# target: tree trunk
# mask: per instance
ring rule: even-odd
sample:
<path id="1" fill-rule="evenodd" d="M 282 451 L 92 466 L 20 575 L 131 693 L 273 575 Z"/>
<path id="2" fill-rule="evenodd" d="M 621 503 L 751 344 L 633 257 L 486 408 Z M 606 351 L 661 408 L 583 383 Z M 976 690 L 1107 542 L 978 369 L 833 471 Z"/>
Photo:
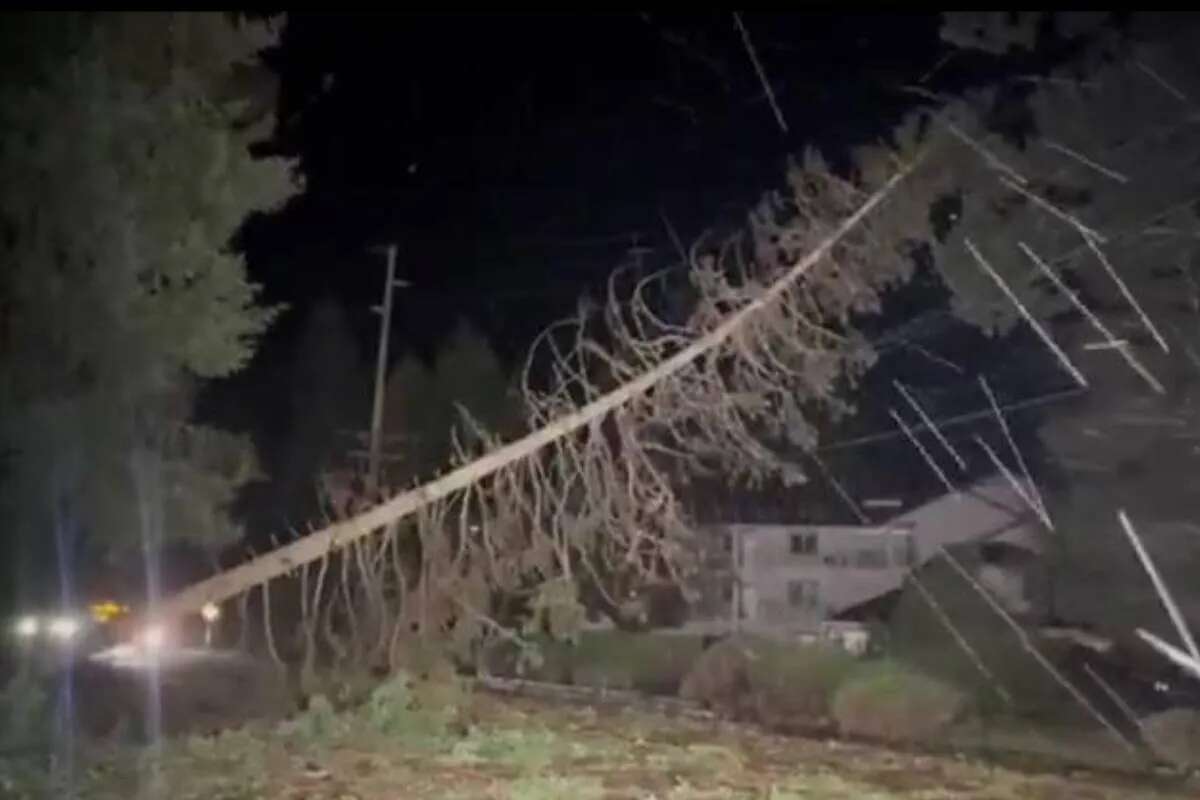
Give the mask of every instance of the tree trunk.
<path id="1" fill-rule="evenodd" d="M 757 297 L 725 318 L 719 325 L 649 371 L 575 411 L 440 478 L 403 493 L 355 517 L 334 524 L 192 586 L 163 601 L 158 616 L 165 619 L 197 611 L 207 602 L 219 602 L 322 558 L 328 553 L 365 537 L 435 501 L 462 490 L 509 465 L 582 428 L 651 389 L 657 383 L 679 371 L 700 356 L 726 341 L 747 319 L 776 300 L 792 284 L 822 260 L 843 237 L 858 225 L 916 166 L 916 160 L 897 173 L 790 270 Z"/>

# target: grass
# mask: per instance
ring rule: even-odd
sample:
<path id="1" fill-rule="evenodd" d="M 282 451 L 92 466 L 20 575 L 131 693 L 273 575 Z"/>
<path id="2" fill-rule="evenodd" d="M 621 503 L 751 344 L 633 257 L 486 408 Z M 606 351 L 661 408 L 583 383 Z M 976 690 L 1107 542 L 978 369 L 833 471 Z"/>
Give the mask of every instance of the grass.
<path id="1" fill-rule="evenodd" d="M 1029 774 L 959 758 L 902 753 L 859 744 L 773 736 L 756 729 L 704 720 L 673 718 L 630 709 L 567 707 L 440 688 L 436 692 L 408 680 L 382 686 L 358 709 L 335 712 L 328 703 L 313 703 L 305 714 L 282 724 L 253 726 L 215 736 L 166 740 L 155 751 L 112 747 L 81 753 L 76 761 L 73 780 L 76 796 L 106 800 L 161 796 L 177 800 L 281 800 L 304 797 L 309 800 L 475 798 L 546 800 L 757 798 L 761 800 L 934 800 L 956 798 L 999 800 L 1166 798 L 1195 796 L 1196 787 L 1139 785 L 1091 774 Z M 17 762 L 0 762 L 0 798 L 68 797 L 67 789 L 14 771 Z M 426 706 L 452 698 L 453 714 Z"/>

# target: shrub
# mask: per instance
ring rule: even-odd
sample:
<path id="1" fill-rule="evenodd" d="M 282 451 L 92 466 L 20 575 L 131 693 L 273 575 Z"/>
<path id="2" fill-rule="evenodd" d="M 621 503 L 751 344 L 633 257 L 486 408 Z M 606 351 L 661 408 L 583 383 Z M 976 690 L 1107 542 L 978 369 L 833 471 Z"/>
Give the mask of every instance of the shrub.
<path id="1" fill-rule="evenodd" d="M 341 733 L 343 726 L 333 705 L 324 694 L 316 694 L 309 698 L 306 709 L 295 717 L 291 725 L 302 738 L 309 741 L 327 741 L 336 737 Z"/>
<path id="2" fill-rule="evenodd" d="M 423 678 L 415 678 L 404 672 L 398 672 L 373 690 L 362 712 L 372 729 L 389 737 L 403 740 L 411 744 L 439 742 L 447 736 L 451 725 L 458 717 L 465 700 L 465 693 L 459 680 L 454 675 L 436 674 Z"/>
<path id="3" fill-rule="evenodd" d="M 910 742 L 928 739 L 946 728 L 961 715 L 965 707 L 965 696 L 954 687 L 892 661 L 880 661 L 862 667 L 837 690 L 833 703 L 833 714 L 841 734 L 866 737 L 891 742 Z"/>
<path id="4" fill-rule="evenodd" d="M 571 647 L 567 642 L 555 642 L 546 635 L 523 637 L 520 644 L 506 639 L 487 643 L 480 657 L 481 667 L 487 674 L 499 677 L 518 678 L 555 683 L 569 683 L 571 678 Z"/>
<path id="5" fill-rule="evenodd" d="M 809 727 L 827 724 L 830 706 L 834 692 L 856 664 L 854 657 L 837 648 L 825 645 L 804 645 L 747 637 L 736 637 L 719 642 L 703 653 L 685 679 L 680 690 L 681 697 L 704 703 L 715 710 L 736 715 L 747 713 L 766 724 Z"/>
<path id="6" fill-rule="evenodd" d="M 816 726 L 827 726 L 834 693 L 858 663 L 857 659 L 840 648 L 825 644 L 794 644 L 771 641 L 759 641 L 752 647 L 756 657 L 750 664 L 749 675 L 759 719 L 768 724 Z"/>
<path id="7" fill-rule="evenodd" d="M 629 688 L 652 694 L 676 696 L 684 679 L 701 654 L 701 638 L 696 636 L 628 633 L 615 631 L 585 631 L 570 654 L 572 665 L 572 681 L 579 685 L 614 688 Z"/>
<path id="8" fill-rule="evenodd" d="M 749 700 L 751 692 L 749 672 L 752 655 L 745 641 L 731 638 L 717 643 L 703 652 L 681 682 L 678 694 L 682 699 L 699 703 L 715 711 L 736 717 Z"/>
<path id="9" fill-rule="evenodd" d="M 631 670 L 627 665 L 607 663 L 585 663 L 576 665 L 572 669 L 572 683 L 577 686 L 599 689 L 628 690 L 636 688 L 634 678 Z"/>
<path id="10" fill-rule="evenodd" d="M 483 660 L 489 674 L 506 677 L 520 677 L 547 682 L 599 687 L 634 689 L 653 694 L 676 696 L 682 681 L 701 654 L 701 638 L 694 636 L 614 631 L 586 631 L 581 633 L 576 644 L 554 640 L 544 636 L 529 639 L 526 644 L 537 648 L 538 658 L 532 663 L 527 659 L 521 664 L 521 648 L 509 641 L 496 642 L 486 650 Z"/>

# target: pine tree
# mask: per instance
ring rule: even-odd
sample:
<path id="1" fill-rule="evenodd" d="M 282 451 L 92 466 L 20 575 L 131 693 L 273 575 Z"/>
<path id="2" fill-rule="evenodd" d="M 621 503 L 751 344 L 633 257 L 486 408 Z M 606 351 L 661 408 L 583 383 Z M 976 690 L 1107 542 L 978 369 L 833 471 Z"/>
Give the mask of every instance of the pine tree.
<path id="1" fill-rule="evenodd" d="M 385 414 L 385 432 L 399 441 L 397 448 L 404 458 L 389 471 L 389 478 L 395 485 L 406 485 L 415 478 L 426 478 L 447 464 L 453 453 L 454 436 L 464 446 L 477 449 L 479 442 L 472 423 L 463 417 L 462 410 L 491 434 L 507 437 L 520 430 L 522 422 L 522 408 L 511 381 L 489 343 L 468 322 L 460 321 L 452 336 L 437 350 L 431 370 L 412 356 L 405 357 L 388 377 Z"/>
<path id="2" fill-rule="evenodd" d="M 263 307 L 230 240 L 249 214 L 270 210 L 295 190 L 286 163 L 252 159 L 248 147 L 263 136 L 273 96 L 248 96 L 244 89 L 269 85 L 246 77 L 259 75 L 256 54 L 272 40 L 264 26 L 235 26 L 218 14 L 14 14 L 5 20 L 0 96 L 0 404 L 5 410 L 0 430 L 4 453 L 3 513 L 14 549 L 25 548 L 21 570 L 32 586 L 40 583 L 34 565 L 53 566 L 55 549 L 65 569 L 86 548 L 109 553 L 160 543 L 163 537 L 223 538 L 237 536 L 224 510 L 234 488 L 256 472 L 248 442 L 191 425 L 192 381 L 225 376 L 243 367 L 278 309 Z"/>
<path id="3" fill-rule="evenodd" d="M 315 500 L 314 482 L 321 471 L 330 468 L 340 457 L 345 440 L 340 431 L 361 429 L 369 416 L 370 389 L 369 375 L 350 326 L 344 307 L 336 299 L 324 298 L 311 309 L 294 351 L 290 394 L 291 426 L 279 477 L 287 497 L 287 507 L 296 510 L 299 519 L 309 516 Z"/>
<path id="4" fill-rule="evenodd" d="M 1052 498 L 1051 516 L 1058 520 L 1059 587 L 1056 593 L 1060 614 L 1097 618 L 1115 626 L 1153 618 L 1159 604 L 1117 524 L 1116 509 L 1124 508 L 1141 523 L 1148 546 L 1182 594 L 1192 585 L 1200 554 L 1188 521 L 1200 514 L 1200 485 L 1194 466 L 1200 423 L 1197 371 L 1200 367 L 1200 259 L 1194 177 L 1200 154 L 1193 98 L 1200 96 L 1200 72 L 1193 67 L 1196 20 L 1135 14 L 1123 29 L 1105 15 L 1064 14 L 1035 19 L 949 14 L 943 35 L 951 42 L 1014 58 L 1015 51 L 1044 48 L 1046 35 L 1077 42 L 1077 54 L 1043 76 L 1020 75 L 1021 93 L 994 86 L 915 115 L 904 129 L 940 141 L 939 172 L 925 171 L 914 188 L 950 208 L 945 235 L 930 242 L 933 263 L 953 292 L 955 313 L 989 332 L 1000 333 L 1026 322 L 1021 307 L 1063 350 L 1057 361 L 1062 386 L 1086 381 L 1088 392 L 1050 416 L 1040 431 L 1051 463 L 1042 467 L 1068 476 L 1070 489 Z M 1096 596 L 1094 586 L 1119 581 L 1127 590 Z M 1200 609 L 1200 592 L 1187 598 L 1192 610 Z"/>

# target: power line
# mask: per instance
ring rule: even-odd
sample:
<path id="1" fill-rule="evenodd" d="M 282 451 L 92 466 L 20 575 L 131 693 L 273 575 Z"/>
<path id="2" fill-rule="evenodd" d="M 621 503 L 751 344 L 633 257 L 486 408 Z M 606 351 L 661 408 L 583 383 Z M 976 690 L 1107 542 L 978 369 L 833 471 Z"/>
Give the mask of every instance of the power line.
<path id="1" fill-rule="evenodd" d="M 1044 394 L 999 407 L 1004 412 L 1025 410 L 1063 400 L 1082 394 L 1089 390 L 1082 387 L 1075 387 L 1068 389 Z M 889 431 L 876 434 L 867 435 L 830 444 L 817 448 L 817 452 L 828 452 L 847 449 L 894 439 L 904 435 L 901 431 Z M 981 418 L 994 416 L 994 409 L 990 405 L 987 408 L 933 421 L 941 430 L 974 421 Z M 922 424 L 909 426 L 915 434 L 929 430 L 928 426 Z"/>

